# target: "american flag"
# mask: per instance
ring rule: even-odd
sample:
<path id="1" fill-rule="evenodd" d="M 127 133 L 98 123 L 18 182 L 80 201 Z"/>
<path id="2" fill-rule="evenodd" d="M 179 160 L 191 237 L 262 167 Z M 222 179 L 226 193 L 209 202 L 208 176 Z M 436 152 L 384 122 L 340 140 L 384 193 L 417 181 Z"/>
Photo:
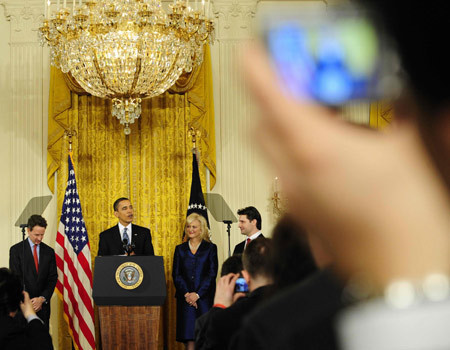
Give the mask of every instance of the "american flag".
<path id="1" fill-rule="evenodd" d="M 91 257 L 89 241 L 78 194 L 74 169 L 71 156 L 68 156 L 68 169 L 69 173 L 62 211 L 56 239 L 55 251 L 58 274 L 58 279 L 56 287 L 57 292 L 63 302 L 65 318 L 68 324 L 75 348 L 79 350 L 95 349 L 95 337 L 94 314 L 92 295 L 92 280 Z"/>

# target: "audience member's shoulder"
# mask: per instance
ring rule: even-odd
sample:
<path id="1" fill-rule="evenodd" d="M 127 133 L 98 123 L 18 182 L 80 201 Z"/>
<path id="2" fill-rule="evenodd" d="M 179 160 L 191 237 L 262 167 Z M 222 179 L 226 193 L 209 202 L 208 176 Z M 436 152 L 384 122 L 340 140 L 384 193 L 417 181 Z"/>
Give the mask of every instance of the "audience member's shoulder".
<path id="1" fill-rule="evenodd" d="M 341 299 L 342 289 L 330 272 L 326 271 L 318 271 L 304 281 L 281 292 L 256 307 L 245 320 L 238 337 L 234 341 L 245 343 L 246 348 L 269 349 L 277 348 L 288 349 L 335 349 L 335 337 L 333 329 L 334 318 L 342 306 Z"/>
<path id="2" fill-rule="evenodd" d="M 277 319 L 284 320 L 291 318 L 297 323 L 298 328 L 307 327 L 313 324 L 313 319 L 318 319 L 327 315 L 333 315 L 339 310 L 342 304 L 341 301 L 342 288 L 330 271 L 326 270 L 316 272 L 300 283 L 290 287 L 269 299 L 254 310 L 247 319 L 247 323 L 259 324 L 262 329 L 276 329 Z M 283 322 L 278 323 L 279 327 L 283 327 Z"/>

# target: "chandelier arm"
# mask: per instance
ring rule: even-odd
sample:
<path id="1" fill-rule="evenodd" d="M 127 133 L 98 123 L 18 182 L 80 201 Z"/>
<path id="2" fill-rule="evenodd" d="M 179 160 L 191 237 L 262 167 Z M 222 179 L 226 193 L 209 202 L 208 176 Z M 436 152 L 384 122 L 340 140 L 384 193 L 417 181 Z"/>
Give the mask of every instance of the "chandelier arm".
<path id="1" fill-rule="evenodd" d="M 98 75 L 103 84 L 108 91 L 112 91 L 112 90 L 107 84 L 102 74 L 100 73 L 102 72 L 98 63 L 97 55 L 97 51 L 95 49 L 94 51 L 93 62 L 96 69 Z"/>
<path id="2" fill-rule="evenodd" d="M 168 70 L 166 74 L 163 79 L 164 80 L 168 77 L 173 70 L 174 70 L 176 61 L 178 60 L 180 54 L 179 53 L 178 51 L 177 53 L 174 60 L 173 61 L 171 66 Z"/>
<path id="3" fill-rule="evenodd" d="M 136 69 L 133 81 L 131 87 L 130 91 L 133 92 L 137 84 L 141 70 L 142 66 L 142 63 L 141 58 L 137 58 L 136 63 Z"/>
<path id="4" fill-rule="evenodd" d="M 205 33 L 204 37 L 202 37 L 201 36 L 200 41 L 205 42 L 209 36 L 210 34 L 209 33 Z"/>
<path id="5" fill-rule="evenodd" d="M 154 79 L 151 83 L 151 85 L 149 85 L 148 89 L 151 90 L 154 88 L 157 83 L 156 79 L 155 81 Z M 157 61 L 160 61 L 162 54 L 162 52 L 159 52 L 157 56 Z M 176 57 L 177 59 L 178 57 L 178 53 Z M 165 75 L 164 80 L 166 77 Z M 170 71 L 169 72 L 170 74 Z"/>

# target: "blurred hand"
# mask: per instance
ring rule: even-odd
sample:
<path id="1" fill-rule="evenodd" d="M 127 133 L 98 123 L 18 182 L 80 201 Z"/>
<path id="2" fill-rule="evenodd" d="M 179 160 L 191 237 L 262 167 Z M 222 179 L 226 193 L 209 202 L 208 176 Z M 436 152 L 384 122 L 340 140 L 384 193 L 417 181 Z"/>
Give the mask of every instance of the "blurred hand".
<path id="1" fill-rule="evenodd" d="M 338 119 L 332 110 L 310 102 L 300 102 L 287 96 L 272 69 L 265 51 L 260 47 L 253 47 L 244 56 L 244 70 L 249 88 L 260 107 L 260 121 L 254 128 L 258 132 L 257 139 L 264 153 L 277 171 L 290 208 L 296 218 L 312 232 L 321 236 L 332 254 L 343 278 L 363 275 L 380 288 L 394 278 L 420 278 L 431 272 L 448 272 L 450 264 L 449 242 L 450 222 L 450 202 L 447 190 L 436 171 L 424 147 L 415 125 L 407 124 L 384 134 L 352 126 Z"/>
<path id="2" fill-rule="evenodd" d="M 33 306 L 28 293 L 25 291 L 23 291 L 24 299 L 24 301 L 20 303 L 20 307 L 23 314 L 25 318 L 30 317 L 28 316 L 34 315 L 36 314 Z"/>
<path id="3" fill-rule="evenodd" d="M 228 307 L 234 303 L 238 298 L 234 299 L 234 292 L 236 281 L 239 277 L 239 274 L 230 273 L 220 278 L 216 286 L 215 298 L 214 299 L 214 304 L 221 304 Z M 241 294 L 243 293 L 238 293 Z"/>

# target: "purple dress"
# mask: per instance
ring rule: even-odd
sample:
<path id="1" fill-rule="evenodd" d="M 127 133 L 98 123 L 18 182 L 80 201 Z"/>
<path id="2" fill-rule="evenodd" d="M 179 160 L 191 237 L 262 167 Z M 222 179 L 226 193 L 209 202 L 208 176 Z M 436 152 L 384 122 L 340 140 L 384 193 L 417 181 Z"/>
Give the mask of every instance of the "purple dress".
<path id="1" fill-rule="evenodd" d="M 195 320 L 210 309 L 213 303 L 215 293 L 217 270 L 218 272 L 217 245 L 203 240 L 197 250 L 195 255 L 190 251 L 188 241 L 175 247 L 172 276 L 176 290 L 175 296 L 177 300 L 177 317 L 176 340 L 180 342 L 184 342 L 194 340 L 194 334 Z M 197 302 L 197 309 L 186 303 L 184 296 L 188 292 L 195 292 L 201 297 Z"/>

